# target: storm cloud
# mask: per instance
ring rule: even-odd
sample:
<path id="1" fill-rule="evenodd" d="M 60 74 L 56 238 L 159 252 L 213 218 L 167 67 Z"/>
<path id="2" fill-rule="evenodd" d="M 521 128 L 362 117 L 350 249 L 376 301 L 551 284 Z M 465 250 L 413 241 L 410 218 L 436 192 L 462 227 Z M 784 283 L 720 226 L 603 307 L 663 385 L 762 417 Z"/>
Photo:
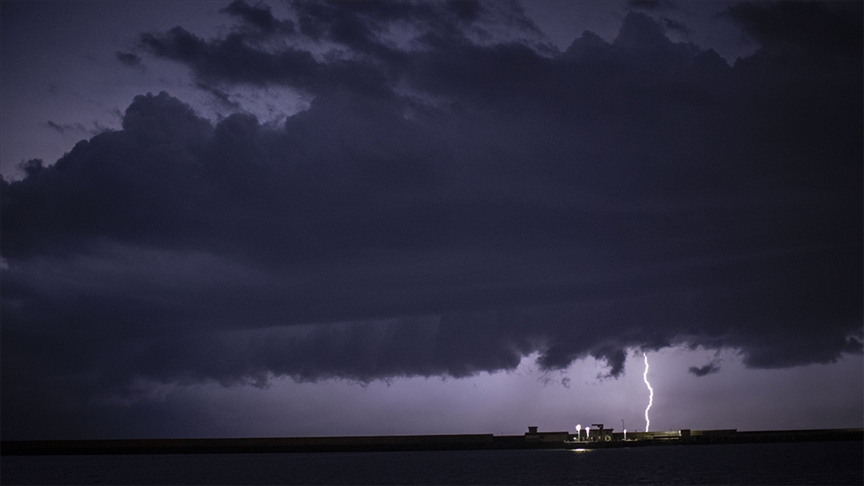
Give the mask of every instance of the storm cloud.
<path id="1" fill-rule="evenodd" d="M 734 6 L 727 12 L 762 48 L 730 65 L 712 50 L 668 40 L 662 20 L 630 12 L 612 43 L 586 30 L 562 53 L 549 44 L 516 5 L 457 2 L 300 2 L 291 5 L 293 18 L 277 19 L 269 8 L 237 0 L 222 11 L 241 23 L 221 37 L 203 38 L 182 27 L 140 35 L 140 54 L 185 64 L 199 87 L 211 93 L 282 85 L 311 100 L 308 107 L 275 125 L 242 111 L 213 122 L 167 93 L 137 95 L 123 115 L 122 127 L 81 141 L 56 163 L 26 162 L 23 180 L 2 181 L 2 357 L 4 430 L 8 419 L 50 409 L 58 422 L 89 404 L 131 399 L 165 384 L 219 383 L 264 386 L 276 375 L 307 381 L 336 378 L 364 381 L 409 376 L 463 376 L 516 368 L 521 358 L 538 351 L 541 370 L 557 370 L 590 356 L 606 361 L 610 377 L 622 374 L 627 348 L 654 350 L 673 345 L 736 349 L 749 367 L 776 368 L 837 361 L 844 353 L 862 353 L 862 33 L 860 4 L 825 5 L 804 3 Z M 699 376 L 717 371 L 709 365 L 690 371 Z"/>

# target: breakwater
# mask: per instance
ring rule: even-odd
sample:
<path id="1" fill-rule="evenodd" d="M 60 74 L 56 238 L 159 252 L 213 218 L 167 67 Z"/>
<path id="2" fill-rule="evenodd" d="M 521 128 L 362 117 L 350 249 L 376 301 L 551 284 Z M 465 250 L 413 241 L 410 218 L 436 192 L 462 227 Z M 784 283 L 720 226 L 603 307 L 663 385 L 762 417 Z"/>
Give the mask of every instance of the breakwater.
<path id="1" fill-rule="evenodd" d="M 753 431 L 738 431 L 734 429 L 717 430 L 685 430 L 647 433 L 629 433 L 626 439 L 620 434 L 613 433 L 593 439 L 579 440 L 565 432 L 543 433 L 532 432 L 521 435 L 506 435 L 480 434 L 326 437 L 213 438 L 185 439 L 60 440 L 18 441 L 0 441 L 0 455 L 97 454 L 160 454 L 195 453 L 334 452 L 464 450 L 541 449 L 590 449 L 626 447 L 750 443 L 864 440 L 864 429 L 832 429 Z"/>

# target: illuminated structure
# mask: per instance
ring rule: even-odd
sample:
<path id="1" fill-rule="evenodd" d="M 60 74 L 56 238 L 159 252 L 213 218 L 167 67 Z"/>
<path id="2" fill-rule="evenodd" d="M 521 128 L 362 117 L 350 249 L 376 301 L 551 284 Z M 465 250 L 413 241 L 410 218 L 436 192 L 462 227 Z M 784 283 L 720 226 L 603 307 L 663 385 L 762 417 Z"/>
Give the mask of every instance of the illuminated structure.
<path id="1" fill-rule="evenodd" d="M 585 427 L 585 434 L 581 432 L 581 424 L 576 426 L 576 434 L 569 436 L 568 441 L 587 442 L 609 442 L 613 440 L 613 429 L 606 429 L 603 424 L 593 424 L 589 427 Z M 529 427 L 529 433 L 532 428 L 536 430 L 536 427 Z M 594 433 L 590 432 L 592 428 L 594 428 Z"/>

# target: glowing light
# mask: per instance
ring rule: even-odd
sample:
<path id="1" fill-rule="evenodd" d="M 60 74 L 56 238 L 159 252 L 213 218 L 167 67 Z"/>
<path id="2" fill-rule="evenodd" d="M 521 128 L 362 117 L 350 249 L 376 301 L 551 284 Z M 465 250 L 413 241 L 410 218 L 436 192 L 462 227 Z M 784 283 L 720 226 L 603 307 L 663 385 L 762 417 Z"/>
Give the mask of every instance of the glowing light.
<path id="1" fill-rule="evenodd" d="M 577 440 L 581 440 L 581 428 L 582 428 L 581 424 L 577 424 L 575 428 L 576 430 L 576 432 Z"/>
<path id="2" fill-rule="evenodd" d="M 624 429 L 623 428 L 624 440 L 626 440 L 627 435 L 627 431 L 628 430 Z"/>
<path id="3" fill-rule="evenodd" d="M 647 353 L 643 353 L 645 364 L 645 370 L 643 376 L 644 381 L 649 390 L 649 402 L 645 412 L 646 426 L 645 431 L 648 432 L 650 426 L 649 411 L 653 403 L 653 389 L 648 381 L 647 377 L 649 366 L 647 357 Z"/>
<path id="4" fill-rule="evenodd" d="M 585 428 L 586 432 L 586 439 L 590 438 L 590 426 L 586 426 Z"/>

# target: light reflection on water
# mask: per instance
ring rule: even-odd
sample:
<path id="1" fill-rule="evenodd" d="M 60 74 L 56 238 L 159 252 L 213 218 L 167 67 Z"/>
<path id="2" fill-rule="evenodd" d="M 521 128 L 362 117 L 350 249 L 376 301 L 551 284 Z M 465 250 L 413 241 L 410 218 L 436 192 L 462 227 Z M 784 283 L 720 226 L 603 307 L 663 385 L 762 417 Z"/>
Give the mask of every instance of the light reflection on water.
<path id="1" fill-rule="evenodd" d="M 2 456 L 2 484 L 858 484 L 864 483 L 864 442 L 806 443 L 679 446 L 593 450 L 456 451 L 276 454 L 116 455 L 106 456 Z"/>

